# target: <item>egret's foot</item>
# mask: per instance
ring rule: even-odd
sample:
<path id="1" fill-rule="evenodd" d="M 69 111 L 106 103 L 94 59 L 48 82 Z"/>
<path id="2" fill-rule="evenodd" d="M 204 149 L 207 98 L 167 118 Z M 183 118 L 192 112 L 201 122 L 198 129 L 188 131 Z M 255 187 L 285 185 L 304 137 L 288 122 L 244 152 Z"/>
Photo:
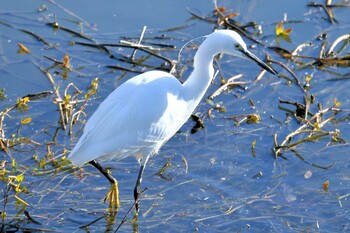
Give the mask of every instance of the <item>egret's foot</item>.
<path id="1" fill-rule="evenodd" d="M 106 202 L 108 199 L 110 203 L 109 206 L 109 208 L 114 209 L 112 208 L 118 209 L 119 205 L 120 207 L 119 197 L 119 193 L 118 184 L 117 180 L 113 178 L 114 182 L 111 182 L 111 187 L 104 200 Z"/>
<path id="2" fill-rule="evenodd" d="M 139 232 L 138 217 L 138 212 L 136 211 L 134 211 L 134 215 L 133 217 L 132 224 L 133 232 Z"/>

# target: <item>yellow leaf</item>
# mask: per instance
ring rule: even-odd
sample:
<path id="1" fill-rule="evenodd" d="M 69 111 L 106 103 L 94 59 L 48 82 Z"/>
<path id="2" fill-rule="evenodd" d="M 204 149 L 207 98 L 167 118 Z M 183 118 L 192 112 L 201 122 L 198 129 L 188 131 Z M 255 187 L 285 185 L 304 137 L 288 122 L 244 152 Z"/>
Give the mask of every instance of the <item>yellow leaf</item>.
<path id="1" fill-rule="evenodd" d="M 70 59 L 68 55 L 65 55 L 63 58 L 63 64 L 65 68 L 70 68 Z"/>
<path id="2" fill-rule="evenodd" d="M 309 74 L 306 78 L 306 82 L 310 82 L 313 77 L 312 73 L 310 76 Z"/>
<path id="3" fill-rule="evenodd" d="M 229 14 L 226 16 L 225 17 L 226 19 L 235 17 L 239 15 L 238 13 L 233 13 Z"/>
<path id="4" fill-rule="evenodd" d="M 24 178 L 23 174 L 20 174 L 16 176 L 16 180 L 19 184 L 20 183 L 24 180 Z"/>
<path id="5" fill-rule="evenodd" d="M 68 94 L 64 96 L 65 101 L 69 101 L 71 99 L 71 95 L 69 94 Z"/>
<path id="6" fill-rule="evenodd" d="M 32 141 L 31 140 L 24 137 L 21 137 L 21 141 L 24 143 L 31 143 Z"/>
<path id="7" fill-rule="evenodd" d="M 247 118 L 247 123 L 250 124 L 256 124 L 260 123 L 261 119 L 260 115 L 258 114 L 250 114 Z"/>
<path id="8" fill-rule="evenodd" d="M 32 118 L 28 117 L 29 118 L 25 118 L 21 120 L 21 124 L 24 125 L 30 123 L 32 120 Z"/>
<path id="9" fill-rule="evenodd" d="M 41 161 L 40 159 L 39 166 L 41 168 L 45 168 L 46 160 L 44 157 Z"/>
<path id="10" fill-rule="evenodd" d="M 337 98 L 334 98 L 334 103 L 335 107 L 337 107 L 341 106 L 341 103 L 337 101 Z"/>
<path id="11" fill-rule="evenodd" d="M 284 28 L 283 24 L 284 23 L 280 22 L 276 25 L 276 35 L 278 36 L 283 34 Z"/>
<path id="12" fill-rule="evenodd" d="M 14 159 L 12 159 L 12 167 L 16 167 L 17 165 L 16 160 Z"/>
<path id="13" fill-rule="evenodd" d="M 289 35 L 292 31 L 294 29 L 290 28 L 285 30 L 282 32 L 286 35 Z"/>
<path id="14" fill-rule="evenodd" d="M 255 148 L 257 141 L 254 139 L 252 142 L 252 148 Z"/>
<path id="15" fill-rule="evenodd" d="M 292 32 L 292 28 L 286 29 L 284 29 L 283 23 L 282 21 L 280 22 L 276 25 L 276 35 L 279 36 L 287 36 Z"/>
<path id="16" fill-rule="evenodd" d="M 91 81 L 91 85 L 90 89 L 94 91 L 94 94 L 96 94 L 98 87 L 99 82 L 99 78 L 95 78 Z"/>
<path id="17" fill-rule="evenodd" d="M 30 102 L 30 101 L 29 97 L 26 97 L 22 98 L 18 98 L 16 103 L 16 107 L 19 111 L 23 112 L 27 111 L 28 106 L 27 105 L 26 103 L 29 102 Z"/>
<path id="18" fill-rule="evenodd" d="M 220 7 L 216 8 L 217 11 L 222 12 L 226 11 L 225 7 Z"/>
<path id="19" fill-rule="evenodd" d="M 320 129 L 318 122 L 315 122 L 313 125 L 315 129 Z"/>
<path id="20" fill-rule="evenodd" d="M 30 101 L 29 97 L 24 97 L 22 100 L 24 104 Z"/>
<path id="21" fill-rule="evenodd" d="M 328 192 L 329 182 L 328 180 L 324 182 L 323 186 L 323 190 L 326 192 Z"/>
<path id="22" fill-rule="evenodd" d="M 91 81 L 91 85 L 89 90 L 88 91 L 85 95 L 85 99 L 87 99 L 92 95 L 96 94 L 98 89 L 99 79 L 97 76 L 96 78 L 95 78 Z"/>
<path id="23" fill-rule="evenodd" d="M 20 54 L 29 54 L 30 52 L 30 50 L 26 48 L 23 44 L 19 43 L 18 44 L 19 49 L 18 52 Z"/>

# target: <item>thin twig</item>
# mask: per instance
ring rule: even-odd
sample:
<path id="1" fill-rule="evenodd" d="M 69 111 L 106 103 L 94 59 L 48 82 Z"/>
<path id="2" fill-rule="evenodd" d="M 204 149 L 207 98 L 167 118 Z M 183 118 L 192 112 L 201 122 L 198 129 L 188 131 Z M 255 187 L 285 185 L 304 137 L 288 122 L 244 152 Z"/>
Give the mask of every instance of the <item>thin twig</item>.
<path id="1" fill-rule="evenodd" d="M 147 28 L 147 26 L 144 26 L 141 33 L 140 37 L 137 43 L 137 45 L 140 45 L 143 39 L 145 32 Z M 136 51 L 137 53 L 137 48 L 135 48 L 131 56 L 131 59 L 133 60 L 135 59 Z"/>
<path id="2" fill-rule="evenodd" d="M 331 56 L 331 54 L 335 48 L 340 42 L 345 41 L 350 39 L 350 34 L 346 34 L 344 35 L 343 35 L 337 38 L 332 44 L 329 48 L 327 52 L 326 53 L 327 58 L 330 54 Z"/>
<path id="3" fill-rule="evenodd" d="M 133 204 L 129 209 L 128 211 L 123 218 L 117 228 L 114 232 L 114 233 L 118 231 L 122 225 L 126 222 L 126 218 L 127 218 L 131 211 L 139 201 L 142 195 L 147 189 L 147 186 L 145 189 L 141 191 L 140 196 L 139 194 L 136 200 L 135 200 Z"/>
<path id="4" fill-rule="evenodd" d="M 281 62 L 267 58 L 267 62 L 269 62 L 274 63 L 279 65 L 290 73 L 294 79 L 296 83 L 304 93 L 306 92 L 302 86 L 301 83 L 298 78 L 291 69 L 289 69 L 286 65 Z"/>

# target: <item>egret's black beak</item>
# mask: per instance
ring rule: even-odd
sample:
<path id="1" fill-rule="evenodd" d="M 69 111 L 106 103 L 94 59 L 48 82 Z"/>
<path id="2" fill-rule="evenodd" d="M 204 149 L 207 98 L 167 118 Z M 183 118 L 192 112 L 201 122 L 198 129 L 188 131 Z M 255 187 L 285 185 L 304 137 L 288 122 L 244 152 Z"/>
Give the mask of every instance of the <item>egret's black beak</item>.
<path id="1" fill-rule="evenodd" d="M 276 75 L 278 74 L 273 68 L 269 66 L 256 56 L 248 50 L 242 48 L 241 51 L 244 54 L 249 58 L 250 58 L 254 61 L 261 67 L 272 74 Z"/>

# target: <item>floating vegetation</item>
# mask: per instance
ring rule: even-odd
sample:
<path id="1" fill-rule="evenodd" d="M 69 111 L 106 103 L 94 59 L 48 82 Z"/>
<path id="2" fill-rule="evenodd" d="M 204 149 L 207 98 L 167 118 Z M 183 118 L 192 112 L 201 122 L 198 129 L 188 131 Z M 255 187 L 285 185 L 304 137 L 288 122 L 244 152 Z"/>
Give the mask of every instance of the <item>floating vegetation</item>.
<path id="1" fill-rule="evenodd" d="M 314 2 L 307 4 L 308 7 L 314 7 L 319 8 L 325 12 L 328 18 L 328 21 L 333 24 L 336 23 L 338 23 L 338 21 L 335 17 L 333 12 L 333 8 L 345 8 L 350 7 L 350 4 L 347 3 L 347 1 L 341 1 L 337 3 L 333 4 L 332 1 L 333 0 L 326 0 L 325 3 L 326 4 L 321 4 Z"/>
<path id="2" fill-rule="evenodd" d="M 15 103 L 3 109 L 0 113 L 0 149 L 6 153 L 12 160 L 12 170 L 7 170 L 6 161 L 2 165 L 0 181 L 6 185 L 4 200 L 4 209 L 1 213 L 2 223 L 2 229 L 14 227 L 6 213 L 6 204 L 20 205 L 24 208 L 16 216 L 25 215 L 30 222 L 36 222 L 25 209 L 31 204 L 25 201 L 25 197 L 22 193 L 31 191 L 24 184 L 26 176 L 47 176 L 53 174 L 61 174 L 65 172 L 73 173 L 80 175 L 81 171 L 72 167 L 66 157 L 68 152 L 59 142 L 65 133 L 74 139 L 85 123 L 85 119 L 89 117 L 85 112 L 85 108 L 89 105 L 92 100 L 98 98 L 100 78 L 95 76 L 84 86 L 77 86 L 71 78 L 90 76 L 80 71 L 85 70 L 75 66 L 74 54 L 67 53 L 61 57 L 54 55 L 48 50 L 38 51 L 34 49 L 30 49 L 23 43 L 18 43 L 18 53 L 28 55 L 32 64 L 42 73 L 42 81 L 50 84 L 53 89 L 35 93 L 29 93 L 22 97 L 18 97 Z M 82 48 L 95 48 L 97 53 L 101 51 L 109 57 L 116 65 L 103 65 L 107 68 L 122 71 L 122 76 L 129 72 L 141 73 L 149 69 L 160 69 L 168 71 L 174 71 L 177 62 L 160 54 L 162 52 L 174 51 L 176 47 L 170 44 L 156 43 L 154 38 L 145 38 L 146 26 L 138 39 L 125 38 L 114 44 L 99 43 L 94 38 L 86 36 L 83 32 L 76 31 L 56 22 L 50 22 L 45 24 L 55 30 L 63 32 L 75 37 L 70 42 L 70 46 L 78 46 Z M 34 113 L 34 106 L 39 101 L 47 106 L 47 102 L 56 107 L 57 111 L 52 113 L 58 121 L 49 123 L 49 126 L 37 125 L 37 119 Z M 50 49 L 60 49 L 55 43 L 33 32 L 20 28 L 9 23 L 0 23 L 8 27 L 31 36 L 41 42 Z M 26 166 L 24 170 L 16 168 L 23 167 L 12 156 L 13 152 L 33 154 L 31 158 L 35 165 L 30 167 Z M 8 121 L 19 126 L 13 132 L 9 131 L 6 127 Z M 4 87 L 0 93 L 1 100 L 7 105 L 7 98 Z M 30 135 L 26 132 L 29 126 L 38 127 L 35 134 Z M 122 54 L 114 48 L 124 48 L 126 54 Z M 160 64 L 155 66 L 153 61 L 149 64 L 145 64 L 150 60 L 156 60 Z M 21 117 L 16 121 L 10 117 L 14 114 Z M 39 227 L 38 231 L 46 229 Z M 40 142 L 35 140 L 40 138 Z"/>
<path id="3" fill-rule="evenodd" d="M 291 42 L 290 33 L 292 32 L 292 28 L 284 29 L 283 21 L 282 21 L 278 23 L 277 22 L 276 29 L 276 43 L 279 44 L 280 44 L 279 40 L 282 39 L 288 42 Z"/>
<path id="4" fill-rule="evenodd" d="M 20 43 L 18 43 L 19 51 L 18 49 L 18 54 L 22 54 L 20 55 L 26 54 L 30 54 L 31 53 L 29 49 L 22 44 Z"/>
<path id="5" fill-rule="evenodd" d="M 291 113 L 299 123 L 302 125 L 294 131 L 288 134 L 282 142 L 278 144 L 278 136 L 276 133 L 274 136 L 274 142 L 275 146 L 273 149 L 274 154 L 281 157 L 286 158 L 282 155 L 282 151 L 289 150 L 295 154 L 299 158 L 303 161 L 306 161 L 297 151 L 295 147 L 304 143 L 309 142 L 316 142 L 327 138 L 329 142 L 327 146 L 331 144 L 347 143 L 344 139 L 340 137 L 340 130 L 335 128 L 331 131 L 322 130 L 324 127 L 330 123 L 336 121 L 336 116 L 341 110 L 339 109 L 340 103 L 335 100 L 333 106 L 323 109 L 321 105 L 318 105 L 318 111 L 314 113 L 309 112 L 310 108 L 310 103 L 306 98 L 305 104 L 294 102 L 280 100 L 280 103 L 288 104 L 292 104 L 296 107 L 296 111 L 291 111 Z M 329 169 L 332 165 L 324 167 L 312 163 L 313 166 L 326 169 Z"/>
<path id="6" fill-rule="evenodd" d="M 261 116 L 257 114 L 242 114 L 244 115 L 236 116 L 226 117 L 226 119 L 233 120 L 235 121 L 235 126 L 239 126 L 241 124 L 245 122 L 245 123 L 250 124 L 256 124 L 260 123 L 261 119 Z"/>
<path id="7" fill-rule="evenodd" d="M 135 74 L 155 69 L 174 73 L 182 82 L 183 74 L 188 75 L 192 64 L 192 53 L 198 44 L 196 40 L 179 49 L 192 36 L 188 35 L 195 26 L 205 25 L 206 30 L 222 28 L 235 30 L 244 37 L 252 49 L 263 46 L 265 53 L 261 57 L 279 73 L 278 77 L 265 76 L 266 70 L 257 71 L 252 77 L 246 77 L 229 61 L 215 62 L 216 74 L 206 100 L 192 116 L 187 131 L 183 130 L 168 148 L 175 151 L 161 164 L 152 165 L 158 180 L 174 184 L 157 194 L 143 190 L 142 195 L 149 208 L 142 216 L 141 224 L 151 225 L 145 231 L 160 231 L 154 227 L 179 220 L 190 222 L 191 230 L 178 227 L 177 231 L 218 230 L 243 231 L 266 221 L 278 231 L 323 231 L 322 225 L 342 224 L 344 233 L 350 228 L 348 222 L 340 222 L 349 203 L 347 160 L 342 159 L 348 147 L 350 114 L 347 89 L 350 76 L 349 33 L 346 29 L 348 22 L 337 14 L 341 11 L 349 11 L 349 1 L 323 1 L 304 3 L 306 10 L 303 19 L 287 19 L 287 13 L 282 19 L 277 16 L 273 21 L 267 16 L 258 21 L 253 14 L 247 15 L 237 3 L 233 8 L 214 1 L 215 7 L 205 13 L 187 7 L 188 21 L 180 25 L 158 30 L 144 26 L 137 32 L 103 34 L 99 32 L 96 24 L 90 23 L 55 1 L 51 0 L 29 12 L 0 12 L 0 30 L 4 29 L 0 50 L 2 62 L 1 73 L 4 81 L 0 87 L 0 148 L 2 155 L 0 162 L 0 206 L 1 232 L 12 231 L 44 232 L 57 230 L 48 226 L 56 220 L 61 226 L 68 211 L 76 211 L 96 218 L 92 221 L 88 220 L 80 227 L 86 231 L 102 231 L 99 222 L 105 220 L 107 231 L 128 227 L 138 230 L 138 216 L 128 219 L 135 203 L 127 200 L 121 212 L 123 218 L 93 205 L 82 190 L 69 188 L 71 181 L 67 177 L 74 178 L 74 185 L 82 185 L 92 174 L 82 169 L 72 167 L 66 157 L 92 111 L 109 91 Z M 169 190 L 179 193 L 192 188 L 189 197 L 181 196 L 189 206 L 175 208 L 165 215 L 162 210 L 172 208 L 172 204 L 161 200 Z M 330 220 L 314 213 L 329 204 L 333 199 L 340 211 Z M 73 199 L 74 203 L 58 204 L 61 212 L 46 214 L 35 212 L 45 205 L 48 210 L 64 199 Z M 318 24 L 310 38 L 303 35 L 299 25 Z M 260 186 L 245 197 L 237 198 L 236 189 L 249 189 L 251 184 Z M 209 182 L 199 168 L 220 175 Z M 28 93 L 17 94 L 5 81 L 17 86 Z M 192 153 L 185 151 L 178 157 L 182 145 L 188 145 Z M 273 163 L 272 171 L 264 170 L 261 161 L 269 165 Z M 304 193 L 310 194 L 315 205 L 310 205 Z M 249 158 L 249 166 L 234 158 Z M 300 169 L 295 174 L 292 166 L 296 160 Z M 282 189 L 287 203 L 283 201 L 278 189 Z M 287 176 L 293 180 L 288 187 L 286 180 Z M 52 11 L 53 7 L 69 16 Z M 84 203 L 78 207 L 75 202 L 79 199 Z M 117 170 L 131 172 L 130 167 Z M 344 148 L 338 155 L 332 151 Z M 233 69 L 220 69 L 226 65 Z M 35 88 L 32 93 L 31 86 L 34 82 Z M 235 179 L 231 175 L 245 177 Z M 250 69 L 241 65 L 240 69 Z M 28 85 L 28 90 L 21 86 Z"/>

